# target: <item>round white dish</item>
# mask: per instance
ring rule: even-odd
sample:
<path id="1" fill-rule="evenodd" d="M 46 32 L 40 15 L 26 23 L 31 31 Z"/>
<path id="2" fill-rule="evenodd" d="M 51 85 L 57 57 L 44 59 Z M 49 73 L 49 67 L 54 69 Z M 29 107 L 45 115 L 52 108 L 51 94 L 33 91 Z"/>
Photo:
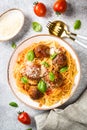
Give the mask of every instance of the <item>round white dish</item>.
<path id="1" fill-rule="evenodd" d="M 81 72 L 80 67 L 80 63 L 76 53 L 75 52 L 71 46 L 67 43 L 61 39 L 57 37 L 45 34 L 41 34 L 43 35 L 39 35 L 33 36 L 22 42 L 14 51 L 9 61 L 7 73 L 8 75 L 7 74 L 8 78 L 8 82 L 13 92 L 18 99 L 27 105 L 35 109 L 42 110 L 46 110 L 53 109 L 63 104 L 72 96 L 76 89 L 79 83 L 80 79 Z M 52 40 L 52 41 L 54 40 L 58 42 L 59 44 L 65 48 L 66 48 L 67 51 L 70 52 L 70 53 L 74 59 L 75 59 L 78 73 L 76 74 L 74 82 L 70 96 L 67 98 L 62 100 L 55 104 L 51 106 L 47 106 L 43 105 L 41 108 L 39 105 L 39 103 L 38 103 L 33 100 L 28 96 L 20 92 L 17 87 L 13 74 L 13 70 L 15 63 L 17 59 L 18 54 L 26 48 L 30 46 L 31 44 L 35 42 L 36 43 L 41 42 L 39 41 L 44 41 L 46 40 Z"/>
<path id="2" fill-rule="evenodd" d="M 24 15 L 22 11 L 18 9 L 13 8 L 13 9 L 8 10 L 2 14 L 0 16 L 0 41 L 6 41 L 12 38 L 17 35 L 23 26 L 24 22 Z"/>

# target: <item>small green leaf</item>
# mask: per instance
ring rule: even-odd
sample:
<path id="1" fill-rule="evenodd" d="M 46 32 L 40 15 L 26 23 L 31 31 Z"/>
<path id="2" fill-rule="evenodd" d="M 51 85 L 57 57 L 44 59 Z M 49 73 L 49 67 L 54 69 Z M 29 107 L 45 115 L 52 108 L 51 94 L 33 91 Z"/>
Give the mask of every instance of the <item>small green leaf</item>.
<path id="1" fill-rule="evenodd" d="M 25 129 L 28 130 L 32 130 L 32 128 L 27 128 L 29 129 Z"/>
<path id="2" fill-rule="evenodd" d="M 74 29 L 80 29 L 81 25 L 81 21 L 80 20 L 76 20 L 74 24 Z"/>
<path id="3" fill-rule="evenodd" d="M 50 81 L 54 81 L 55 80 L 55 76 L 52 71 L 51 73 L 50 71 L 49 76 Z"/>
<path id="4" fill-rule="evenodd" d="M 14 102 L 10 102 L 9 105 L 13 107 L 18 107 L 18 104 Z"/>
<path id="5" fill-rule="evenodd" d="M 56 51 L 55 53 L 50 56 L 51 59 L 53 60 L 57 55 Z"/>
<path id="6" fill-rule="evenodd" d="M 42 26 L 37 22 L 32 22 L 32 27 L 34 31 L 38 32 L 42 31 Z"/>
<path id="7" fill-rule="evenodd" d="M 47 68 L 50 66 L 47 62 L 43 61 L 45 62 L 42 62 L 42 66 L 43 65 Z"/>
<path id="8" fill-rule="evenodd" d="M 32 50 L 27 53 L 27 58 L 29 61 L 33 61 L 35 57 L 34 51 Z"/>
<path id="9" fill-rule="evenodd" d="M 66 72 L 68 70 L 68 66 L 66 66 L 60 69 L 60 73 Z"/>
<path id="10" fill-rule="evenodd" d="M 11 45 L 12 47 L 13 48 L 15 49 L 16 47 L 16 43 L 14 42 L 13 41 Z"/>
<path id="11" fill-rule="evenodd" d="M 28 82 L 28 78 L 25 76 L 24 75 L 21 79 L 21 82 L 25 84 L 29 83 Z"/>
<path id="12" fill-rule="evenodd" d="M 38 84 L 38 90 L 43 93 L 46 92 L 47 88 L 46 83 L 42 80 L 40 80 Z"/>

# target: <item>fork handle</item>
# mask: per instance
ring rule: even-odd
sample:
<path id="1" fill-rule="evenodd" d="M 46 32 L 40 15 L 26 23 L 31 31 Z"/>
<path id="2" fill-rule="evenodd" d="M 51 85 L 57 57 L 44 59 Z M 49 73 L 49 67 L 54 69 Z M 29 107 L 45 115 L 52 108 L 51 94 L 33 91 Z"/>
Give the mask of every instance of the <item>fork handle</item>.
<path id="1" fill-rule="evenodd" d="M 85 36 L 84 36 L 77 34 L 77 37 L 82 39 L 87 40 L 87 37 Z"/>
<path id="2" fill-rule="evenodd" d="M 70 32 L 69 31 L 69 35 L 72 35 L 82 39 L 87 40 L 87 36 L 83 36 L 81 35 Z"/>
<path id="3" fill-rule="evenodd" d="M 75 42 L 82 46 L 82 47 L 87 48 L 87 45 L 84 44 L 76 39 L 75 38 Z"/>
<path id="4" fill-rule="evenodd" d="M 70 35 L 72 35 L 82 39 L 87 40 L 87 36 L 84 36 L 77 34 L 70 32 Z"/>
<path id="5" fill-rule="evenodd" d="M 83 43 L 74 38 L 75 37 L 69 36 L 70 39 L 74 41 L 80 45 L 85 48 L 87 48 L 87 45 L 86 45 Z"/>

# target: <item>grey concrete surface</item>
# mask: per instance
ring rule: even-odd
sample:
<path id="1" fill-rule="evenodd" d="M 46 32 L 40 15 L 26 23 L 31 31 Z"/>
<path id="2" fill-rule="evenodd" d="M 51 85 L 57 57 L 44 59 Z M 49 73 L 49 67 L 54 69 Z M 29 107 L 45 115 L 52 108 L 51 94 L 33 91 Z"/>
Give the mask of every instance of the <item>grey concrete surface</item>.
<path id="1" fill-rule="evenodd" d="M 63 14 L 59 16 L 56 16 L 54 12 L 52 7 L 54 2 L 54 0 L 38 0 L 45 3 L 47 7 L 47 13 L 45 17 L 41 17 L 41 18 L 36 16 L 33 11 L 33 2 L 34 4 L 35 0 L 0 0 L 0 14 L 7 10 L 11 8 L 18 8 L 22 10 L 24 12 L 25 16 L 25 21 L 24 26 L 20 33 L 14 38 L 11 40 L 4 42 L 0 42 L 0 130 L 25 130 L 28 128 L 32 128 L 32 130 L 36 130 L 36 126 L 34 120 L 34 116 L 44 111 L 41 111 L 35 110 L 26 106 L 17 99 L 11 91 L 7 81 L 7 68 L 9 59 L 14 49 L 11 46 L 12 41 L 16 42 L 17 46 L 18 45 L 25 39 L 31 36 L 38 34 L 44 34 L 44 33 L 48 34 L 48 29 L 47 31 L 46 25 L 50 19 L 50 21 L 57 20 L 63 20 L 69 26 L 69 30 L 78 34 L 80 34 L 86 36 L 87 36 L 87 0 L 77 0 L 79 1 L 73 0 L 67 0 L 68 6 L 66 13 Z M 74 102 L 85 89 L 87 86 L 87 49 L 85 49 L 80 46 L 69 39 L 66 38 L 65 40 L 72 46 L 77 53 L 80 60 L 81 66 L 81 78 L 80 83 L 75 93 L 72 97 L 65 105 L 65 106 L 69 104 Z M 32 124 L 29 126 L 24 125 L 17 121 L 17 111 L 20 111 L 27 111 L 30 115 L 32 119 Z M 39 22 L 43 27 L 43 29 L 41 33 L 34 32 L 31 25 L 33 21 L 39 21 Z M 73 28 L 74 21 L 78 19 L 80 19 L 82 24 L 81 27 L 81 29 L 75 31 Z M 18 108 L 14 108 L 9 106 L 9 102 L 10 102 L 13 101 L 18 102 L 19 106 Z M 87 41 L 85 41 L 85 44 L 87 44 Z"/>

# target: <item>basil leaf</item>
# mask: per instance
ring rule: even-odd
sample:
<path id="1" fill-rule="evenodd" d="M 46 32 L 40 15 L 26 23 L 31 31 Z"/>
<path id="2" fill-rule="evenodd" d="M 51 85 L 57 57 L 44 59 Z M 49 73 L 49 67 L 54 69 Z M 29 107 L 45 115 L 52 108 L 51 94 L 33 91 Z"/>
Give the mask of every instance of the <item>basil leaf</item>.
<path id="1" fill-rule="evenodd" d="M 51 55 L 50 58 L 53 60 L 57 55 L 57 53 L 55 53 Z"/>
<path id="2" fill-rule="evenodd" d="M 66 66 L 60 69 L 60 73 L 66 72 L 68 70 L 68 66 Z"/>
<path id="3" fill-rule="evenodd" d="M 27 58 L 29 61 L 33 61 L 35 57 L 34 51 L 32 50 L 27 53 Z"/>
<path id="4" fill-rule="evenodd" d="M 32 22 L 32 27 L 34 31 L 38 32 L 42 31 L 42 26 L 37 22 Z"/>
<path id="5" fill-rule="evenodd" d="M 16 46 L 15 42 L 12 42 L 11 47 L 12 45 L 12 49 L 13 47 L 15 50 Z"/>
<path id="6" fill-rule="evenodd" d="M 74 29 L 80 29 L 81 25 L 81 21 L 80 20 L 76 20 L 74 24 Z"/>
<path id="7" fill-rule="evenodd" d="M 47 69 L 49 66 L 49 64 L 48 63 L 44 61 L 43 63 L 42 61 L 42 65 L 44 65 Z"/>
<path id="8" fill-rule="evenodd" d="M 55 76 L 52 71 L 51 73 L 50 71 L 49 75 L 49 79 L 52 81 L 56 80 L 55 79 Z"/>
<path id="9" fill-rule="evenodd" d="M 25 129 L 28 130 L 32 130 L 32 128 L 27 128 L 29 129 Z"/>
<path id="10" fill-rule="evenodd" d="M 38 84 L 38 90 L 43 93 L 46 92 L 47 88 L 46 83 L 42 80 L 40 80 Z"/>
<path id="11" fill-rule="evenodd" d="M 25 76 L 24 75 L 21 79 L 21 82 L 25 84 L 29 83 L 28 82 L 28 78 Z"/>
<path id="12" fill-rule="evenodd" d="M 14 102 L 10 102 L 9 105 L 13 107 L 18 107 L 18 104 Z"/>

